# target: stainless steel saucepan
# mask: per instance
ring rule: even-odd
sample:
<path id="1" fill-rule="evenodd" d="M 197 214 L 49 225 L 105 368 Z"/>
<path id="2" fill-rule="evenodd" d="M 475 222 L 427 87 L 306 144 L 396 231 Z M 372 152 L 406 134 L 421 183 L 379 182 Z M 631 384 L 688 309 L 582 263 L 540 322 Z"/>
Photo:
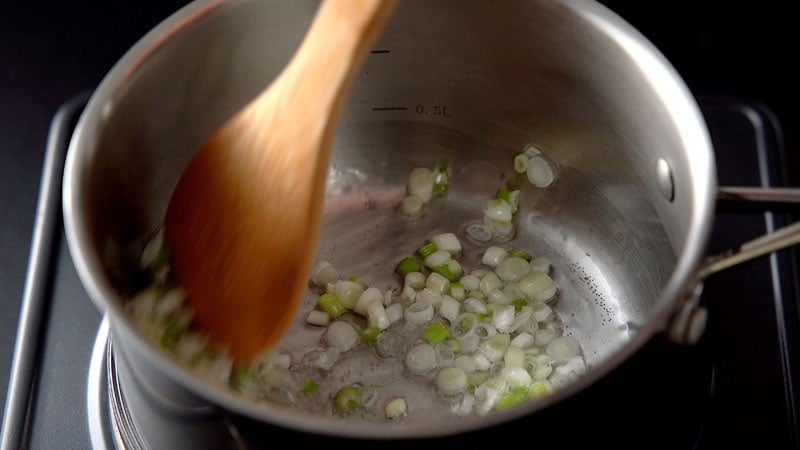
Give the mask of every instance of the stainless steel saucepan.
<path id="1" fill-rule="evenodd" d="M 93 94 L 72 137 L 64 181 L 64 215 L 69 247 L 84 286 L 97 307 L 107 314 L 116 351 L 131 376 L 181 412 L 219 408 L 249 419 L 320 434 L 361 438 L 396 438 L 451 435 L 487 427 L 539 411 L 578 394 L 633 356 L 657 334 L 666 333 L 677 341 L 692 342 L 701 335 L 706 315 L 697 302 L 703 278 L 727 266 L 799 242 L 800 225 L 754 241 L 724 259 L 705 256 L 719 188 L 708 130 L 692 94 L 663 55 L 631 26 L 597 2 L 579 0 L 403 1 L 365 64 L 346 105 L 333 150 L 319 258 L 335 261 L 341 270 L 385 287 L 395 283 L 392 265 L 435 232 L 451 231 L 463 237 L 465 228 L 480 217 L 485 199 L 506 182 L 520 179 L 513 165 L 514 156 L 533 144 L 553 162 L 555 183 L 542 189 L 522 179 L 514 243 L 550 258 L 561 293 L 556 309 L 567 332 L 578 339 L 590 369 L 584 376 L 541 400 L 474 419 L 453 420 L 418 405 L 406 420 L 370 422 L 304 413 L 285 406 L 248 400 L 198 377 L 150 343 L 126 315 L 122 301 L 136 281 L 116 256 L 119 249 L 143 243 L 160 227 L 173 186 L 196 148 L 229 116 L 269 83 L 292 55 L 318 6 L 316 1 L 240 0 L 198 0 L 175 13 L 145 36 L 120 59 Z M 419 222 L 399 219 L 396 209 L 405 192 L 409 171 L 416 166 L 433 166 L 449 160 L 451 179 L 448 195 Z M 299 313 L 297 326 L 286 339 L 310 339 Z M 797 201 L 797 191 L 756 191 L 763 195 Z M 754 196 L 748 189 L 730 188 L 726 195 Z M 381 369 L 353 367 L 353 374 Z"/>

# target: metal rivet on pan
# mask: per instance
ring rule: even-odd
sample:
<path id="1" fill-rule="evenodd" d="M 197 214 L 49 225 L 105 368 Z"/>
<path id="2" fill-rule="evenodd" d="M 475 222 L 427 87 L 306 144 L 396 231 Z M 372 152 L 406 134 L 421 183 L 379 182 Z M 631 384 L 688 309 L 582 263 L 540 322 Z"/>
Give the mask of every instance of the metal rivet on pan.
<path id="1" fill-rule="evenodd" d="M 672 202 L 674 199 L 674 181 L 671 168 L 667 161 L 660 157 L 657 162 L 657 183 L 662 194 L 668 201 Z"/>

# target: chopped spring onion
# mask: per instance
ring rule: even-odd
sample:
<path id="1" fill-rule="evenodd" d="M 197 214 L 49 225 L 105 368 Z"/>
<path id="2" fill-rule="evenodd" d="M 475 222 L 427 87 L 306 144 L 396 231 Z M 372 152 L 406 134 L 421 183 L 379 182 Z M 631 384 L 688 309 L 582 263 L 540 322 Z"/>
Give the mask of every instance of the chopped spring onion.
<path id="1" fill-rule="evenodd" d="M 549 299 L 554 293 L 555 284 L 550 276 L 543 272 L 533 272 L 519 280 L 518 285 L 520 289 L 528 298 L 542 301 L 541 299 L 545 296 L 544 300 Z"/>
<path id="2" fill-rule="evenodd" d="M 439 304 L 438 311 L 439 315 L 444 318 L 451 322 L 453 322 L 458 316 L 460 312 L 461 307 L 461 303 L 453 297 L 449 295 L 443 295 L 441 303 Z"/>
<path id="3" fill-rule="evenodd" d="M 409 273 L 420 272 L 422 271 L 422 265 L 415 258 L 411 257 L 406 257 L 397 264 L 395 271 L 401 276 L 406 277 Z"/>
<path id="4" fill-rule="evenodd" d="M 504 334 L 494 334 L 488 338 L 485 342 L 481 344 L 480 349 L 481 353 L 488 359 L 493 362 L 500 361 L 504 356 L 510 340 L 508 335 Z"/>
<path id="5" fill-rule="evenodd" d="M 530 399 L 539 399 L 543 397 L 549 393 L 552 389 L 549 384 L 545 381 L 536 381 L 531 384 L 528 390 Z"/>
<path id="6" fill-rule="evenodd" d="M 429 289 L 434 292 L 438 294 L 444 294 L 448 292 L 450 287 L 450 280 L 446 277 L 438 272 L 433 272 L 428 275 L 426 281 L 425 288 Z"/>
<path id="7" fill-rule="evenodd" d="M 527 306 L 528 303 L 527 300 L 521 298 L 511 302 L 511 303 L 515 308 L 515 310 L 517 313 L 521 312 L 523 307 Z"/>
<path id="8" fill-rule="evenodd" d="M 515 310 L 513 305 L 508 305 L 496 308 L 492 317 L 492 324 L 494 325 L 498 332 L 503 333 L 509 332 L 514 321 L 515 315 Z"/>
<path id="9" fill-rule="evenodd" d="M 442 298 L 442 294 L 440 294 L 431 289 L 426 287 L 421 290 L 417 294 L 417 301 L 425 301 L 429 303 L 434 307 L 438 307 L 441 302 Z"/>
<path id="10" fill-rule="evenodd" d="M 433 319 L 434 313 L 433 305 L 430 302 L 422 300 L 424 301 L 417 301 L 410 305 L 404 312 L 404 318 L 409 323 L 416 324 L 420 324 L 428 322 Z"/>
<path id="11" fill-rule="evenodd" d="M 305 382 L 304 382 L 300 389 L 303 394 L 307 396 L 311 396 L 316 395 L 319 391 L 319 386 L 313 379 L 309 379 Z"/>
<path id="12" fill-rule="evenodd" d="M 494 290 L 502 287 L 502 282 L 498 276 L 493 272 L 488 273 L 488 274 L 481 278 L 480 283 L 480 291 L 485 295 L 487 295 Z"/>
<path id="13" fill-rule="evenodd" d="M 359 389 L 354 386 L 344 386 L 337 391 L 334 398 L 334 402 L 337 409 L 340 413 L 347 414 L 351 413 L 361 405 L 361 395 Z"/>
<path id="14" fill-rule="evenodd" d="M 446 172 L 438 168 L 433 171 L 433 191 L 435 195 L 440 196 L 444 195 L 447 191 L 449 182 L 449 178 Z"/>
<path id="15" fill-rule="evenodd" d="M 361 341 L 368 344 L 374 344 L 380 334 L 383 330 L 381 328 L 373 326 L 369 326 L 358 333 Z"/>
<path id="16" fill-rule="evenodd" d="M 455 358 L 453 363 L 455 367 L 459 367 L 467 373 L 473 372 L 477 370 L 477 364 L 473 356 L 467 355 L 460 355 Z"/>
<path id="17" fill-rule="evenodd" d="M 360 297 L 364 290 L 364 286 L 357 282 L 349 280 L 338 280 L 334 285 L 333 294 L 339 299 L 341 303 L 346 309 L 350 310 L 354 309 L 359 297 Z"/>
<path id="18" fill-rule="evenodd" d="M 513 247 L 509 249 L 509 254 L 516 257 L 521 258 L 529 262 L 532 260 L 532 255 L 528 252 L 524 250 L 517 247 Z"/>
<path id="19" fill-rule="evenodd" d="M 522 386 L 517 386 L 501 397 L 500 397 L 495 405 L 495 409 L 499 411 L 507 410 L 518 406 L 527 401 L 530 397 L 529 388 Z"/>
<path id="20" fill-rule="evenodd" d="M 436 246 L 437 250 L 441 250 L 448 251 L 452 256 L 456 258 L 460 256 L 462 251 L 462 246 L 457 236 L 453 233 L 442 233 L 434 236 L 429 240 Z"/>
<path id="21" fill-rule="evenodd" d="M 449 252 L 443 250 L 439 250 L 432 253 L 427 256 L 424 261 L 425 266 L 431 269 L 435 269 L 437 267 L 442 265 L 446 265 L 452 258 Z"/>
<path id="22" fill-rule="evenodd" d="M 519 154 L 515 156 L 514 163 L 514 167 L 516 172 L 521 173 L 526 173 L 528 165 L 529 159 L 530 159 L 527 155 L 523 154 Z"/>
<path id="23" fill-rule="evenodd" d="M 526 349 L 534 344 L 535 340 L 534 336 L 528 332 L 521 332 L 512 339 L 509 344 L 509 348 L 513 346 L 514 347 L 522 349 Z"/>
<path id="24" fill-rule="evenodd" d="M 463 285 L 459 282 L 453 282 L 450 286 L 450 295 L 454 298 L 459 301 L 463 301 L 466 297 L 466 293 Z"/>
<path id="25" fill-rule="evenodd" d="M 548 257 L 541 256 L 532 260 L 530 263 L 532 271 L 539 272 L 548 273 L 550 269 L 550 263 Z"/>
<path id="26" fill-rule="evenodd" d="M 511 222 L 513 215 L 513 209 L 510 203 L 501 199 L 491 199 L 486 202 L 483 211 L 485 218 L 495 221 L 506 222 Z"/>
<path id="27" fill-rule="evenodd" d="M 459 280 L 459 282 L 463 287 L 466 291 L 473 291 L 478 289 L 480 285 L 480 280 L 477 276 L 470 274 L 462 276 Z"/>
<path id="28" fill-rule="evenodd" d="M 471 313 L 486 314 L 487 310 L 486 307 L 486 303 L 482 300 L 473 297 L 469 297 L 463 302 L 464 310 Z"/>
<path id="29" fill-rule="evenodd" d="M 497 246 L 491 246 L 485 250 L 482 257 L 481 262 L 486 265 L 492 267 L 496 267 L 504 260 L 509 257 L 508 251 L 501 247 Z"/>
<path id="30" fill-rule="evenodd" d="M 400 303 L 394 303 L 386 307 L 386 314 L 391 324 L 392 324 L 403 318 L 403 305 Z"/>
<path id="31" fill-rule="evenodd" d="M 378 301 L 377 302 L 373 302 L 368 305 L 367 310 L 368 324 L 372 327 L 377 327 L 382 330 L 386 329 L 392 324 L 387 314 L 382 302 Z"/>
<path id="32" fill-rule="evenodd" d="M 464 370 L 458 367 L 451 367 L 440 370 L 436 377 L 435 383 L 441 393 L 446 394 L 455 394 L 463 392 L 467 387 L 468 383 L 466 374 Z"/>
<path id="33" fill-rule="evenodd" d="M 454 282 L 458 280 L 458 275 L 452 271 L 449 264 L 456 261 L 451 259 L 448 263 L 438 266 L 434 268 L 435 273 L 440 275 L 450 282 Z"/>
<path id="34" fill-rule="evenodd" d="M 385 408 L 385 416 L 389 419 L 396 419 L 401 418 L 406 416 L 408 412 L 407 409 L 407 404 L 405 398 L 399 397 L 401 398 L 395 398 L 388 402 Z"/>
<path id="35" fill-rule="evenodd" d="M 414 289 L 421 289 L 425 287 L 426 277 L 422 272 L 418 271 L 413 271 L 406 274 L 404 278 L 404 285 L 409 286 Z"/>
<path id="36" fill-rule="evenodd" d="M 437 354 L 433 346 L 429 344 L 420 344 L 410 349 L 405 356 L 405 366 L 412 374 L 424 374 L 429 372 L 436 368 L 437 360 Z"/>
<path id="37" fill-rule="evenodd" d="M 418 248 L 416 252 L 423 260 L 438 250 L 439 250 L 437 246 L 434 242 L 428 242 Z"/>
<path id="38" fill-rule="evenodd" d="M 400 204 L 400 211 L 406 218 L 411 219 L 416 219 L 422 216 L 422 210 L 424 203 L 422 199 L 415 195 L 409 195 L 404 197 Z"/>
<path id="39" fill-rule="evenodd" d="M 347 322 L 343 321 L 335 321 L 330 324 L 325 333 L 325 342 L 331 347 L 333 347 L 343 352 L 347 351 L 354 347 L 358 339 L 358 334 L 354 327 Z"/>
<path id="40" fill-rule="evenodd" d="M 530 263 L 524 259 L 516 256 L 510 256 L 504 259 L 496 266 L 495 271 L 499 278 L 505 282 L 518 281 L 529 274 L 532 270 Z"/>
<path id="41" fill-rule="evenodd" d="M 315 309 L 310 311 L 306 317 L 306 321 L 309 325 L 320 326 L 326 326 L 330 324 L 331 320 L 331 316 L 326 312 L 322 310 Z M 324 295 L 330 295 L 329 293 Z"/>
<path id="42" fill-rule="evenodd" d="M 568 336 L 559 336 L 554 338 L 546 345 L 546 353 L 555 360 L 567 359 L 577 355 L 580 350 L 580 346 L 578 342 L 574 337 Z"/>
<path id="43" fill-rule="evenodd" d="M 450 337 L 448 329 L 444 325 L 439 322 L 434 322 L 425 329 L 423 333 L 423 336 L 428 343 L 434 345 L 442 343 Z"/>
<path id="44" fill-rule="evenodd" d="M 354 308 L 355 312 L 364 316 L 368 315 L 367 314 L 367 309 L 371 303 L 378 302 L 382 304 L 384 295 L 382 291 L 377 288 L 373 287 L 367 287 L 362 293 L 359 297 Z"/>
<path id="45" fill-rule="evenodd" d="M 317 286 L 324 287 L 329 283 L 334 283 L 340 279 L 339 273 L 329 261 L 320 261 L 314 267 L 311 278 L 312 282 Z"/>
<path id="46" fill-rule="evenodd" d="M 433 195 L 434 183 L 434 175 L 432 170 L 426 167 L 418 167 L 411 170 L 408 180 L 408 194 L 418 197 L 424 202 L 430 201 Z"/>
<path id="47" fill-rule="evenodd" d="M 555 173 L 549 161 L 543 155 L 539 155 L 531 158 L 528 162 L 526 173 L 529 181 L 534 185 L 541 188 L 548 187 L 555 179 Z"/>
<path id="48" fill-rule="evenodd" d="M 318 297 L 316 304 L 318 308 L 327 313 L 329 317 L 334 319 L 340 317 L 344 313 L 345 309 L 338 297 L 333 294 L 325 293 Z"/>

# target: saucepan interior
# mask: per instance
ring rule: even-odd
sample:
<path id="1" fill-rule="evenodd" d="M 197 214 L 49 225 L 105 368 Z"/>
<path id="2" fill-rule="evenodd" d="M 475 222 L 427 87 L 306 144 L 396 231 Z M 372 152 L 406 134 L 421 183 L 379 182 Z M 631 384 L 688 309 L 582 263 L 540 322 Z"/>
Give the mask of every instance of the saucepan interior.
<path id="1" fill-rule="evenodd" d="M 393 266 L 435 233 L 453 232 L 461 238 L 467 262 L 475 266 L 485 244 L 468 239 L 468 226 L 482 222 L 484 204 L 500 187 L 513 186 L 521 192 L 512 245 L 549 258 L 559 295 L 555 308 L 565 333 L 579 340 L 589 371 L 581 378 L 544 399 L 504 412 L 467 420 L 451 420 L 446 410 L 418 394 L 404 422 L 377 421 L 367 428 L 360 421 L 312 415 L 279 405 L 243 399 L 229 390 L 203 381 L 149 342 L 128 317 L 122 303 L 138 281 L 118 256 L 123 248 L 141 252 L 147 240 L 159 231 L 173 185 L 198 146 L 228 117 L 267 84 L 287 62 L 309 24 L 318 2 L 246 1 L 196 1 L 150 32 L 120 60 L 96 91 L 83 114 L 71 146 L 65 181 L 65 214 L 70 248 L 83 281 L 96 305 L 109 314 L 116 346 L 143 379 L 179 404 L 213 404 L 250 417 L 290 427 L 340 435 L 393 437 L 449 434 L 532 413 L 583 389 L 627 358 L 663 326 L 704 251 L 716 181 L 708 137 L 696 105 L 680 78 L 653 46 L 627 24 L 600 5 L 583 1 L 402 2 L 363 68 L 348 99 L 333 149 L 318 258 L 332 262 L 341 272 L 385 289 L 399 284 Z M 440 166 L 445 161 L 449 172 L 448 193 L 429 204 L 420 220 L 407 220 L 398 212 L 412 168 Z M 547 187 L 536 187 L 514 167 L 514 157 L 533 145 L 553 167 L 556 180 Z M 310 293 L 284 346 L 293 355 L 319 343 L 321 332 L 304 325 L 305 313 L 313 307 L 315 296 Z M 383 373 L 373 365 L 354 363 L 347 375 L 367 385 Z M 416 389 L 401 376 L 391 380 L 400 389 Z M 658 165 L 669 167 L 668 176 L 659 178 Z"/>

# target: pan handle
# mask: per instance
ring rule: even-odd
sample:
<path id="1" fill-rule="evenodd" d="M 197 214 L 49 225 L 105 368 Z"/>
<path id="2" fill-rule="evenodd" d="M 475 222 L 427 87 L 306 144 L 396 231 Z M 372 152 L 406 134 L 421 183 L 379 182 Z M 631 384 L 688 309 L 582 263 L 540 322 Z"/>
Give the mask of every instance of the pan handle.
<path id="1" fill-rule="evenodd" d="M 710 256 L 706 258 L 697 276 L 702 280 L 713 274 L 738 264 L 775 251 L 800 243 L 800 221 L 744 243 L 737 248 L 719 254 Z M 719 187 L 717 197 L 718 201 L 740 201 L 748 203 L 789 203 L 800 204 L 800 189 L 794 188 L 774 188 L 736 187 Z"/>
<path id="2" fill-rule="evenodd" d="M 668 325 L 668 337 L 678 343 L 696 343 L 702 335 L 707 319 L 707 310 L 698 304 L 704 281 L 709 276 L 731 267 L 750 260 L 800 243 L 800 221 L 794 223 L 744 243 L 738 247 L 706 258 L 697 272 L 695 281 L 681 306 L 677 308 Z M 733 186 L 735 187 L 718 187 L 717 201 L 735 201 L 753 204 L 763 203 L 768 205 L 785 204 L 800 204 L 800 188 L 766 188 Z"/>

